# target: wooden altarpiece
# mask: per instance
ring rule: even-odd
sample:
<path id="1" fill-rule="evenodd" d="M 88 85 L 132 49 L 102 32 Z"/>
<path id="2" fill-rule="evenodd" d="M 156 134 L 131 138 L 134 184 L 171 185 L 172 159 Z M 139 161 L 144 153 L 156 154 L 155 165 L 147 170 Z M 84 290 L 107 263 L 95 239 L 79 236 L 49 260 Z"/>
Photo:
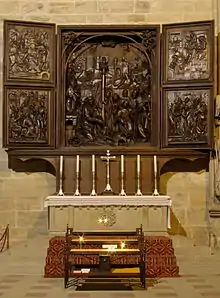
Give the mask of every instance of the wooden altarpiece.
<path id="1" fill-rule="evenodd" d="M 74 190 L 75 176 L 75 156 L 79 153 L 81 160 L 81 192 L 87 194 L 91 191 L 91 154 L 97 155 L 97 191 L 102 192 L 106 177 L 98 174 L 105 172 L 105 165 L 99 158 L 108 148 L 116 157 L 125 154 L 126 180 L 127 193 L 135 193 L 135 161 L 137 153 L 142 156 L 142 188 L 144 193 L 153 193 L 153 155 L 157 155 L 161 174 L 167 171 L 197 171 L 208 167 L 209 153 L 213 145 L 213 128 L 214 40 L 213 21 L 165 25 L 160 37 L 160 25 L 120 26 L 58 26 L 56 35 L 56 25 L 52 24 L 13 21 L 4 21 L 4 97 L 3 144 L 9 155 L 9 167 L 27 172 L 34 171 L 43 171 L 55 173 L 59 182 L 59 155 L 64 155 L 64 191 L 71 194 Z M 115 190 L 119 191 L 119 158 L 112 164 L 112 183 Z"/>

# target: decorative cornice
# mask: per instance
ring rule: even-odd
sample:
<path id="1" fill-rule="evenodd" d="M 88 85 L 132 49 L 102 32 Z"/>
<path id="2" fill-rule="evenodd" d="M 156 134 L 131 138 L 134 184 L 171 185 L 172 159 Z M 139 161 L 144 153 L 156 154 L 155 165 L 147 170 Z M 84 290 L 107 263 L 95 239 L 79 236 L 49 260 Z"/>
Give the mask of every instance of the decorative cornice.
<path id="1" fill-rule="evenodd" d="M 34 157 L 47 156 L 61 156 L 59 155 L 67 156 L 71 156 L 77 154 L 83 155 L 102 154 L 106 149 L 110 149 L 112 153 L 117 154 L 133 155 L 140 154 L 152 156 L 154 155 L 166 157 L 170 157 L 172 156 L 175 158 L 181 157 L 182 158 L 200 158 L 209 157 L 210 151 L 206 150 L 198 151 L 200 150 L 190 150 L 184 149 L 180 150 L 172 149 L 165 149 L 159 150 L 155 148 L 133 147 L 110 147 L 112 148 L 107 147 L 103 147 L 88 147 L 84 148 L 80 147 L 72 148 L 46 149 L 40 148 L 42 149 L 32 149 L 34 148 L 26 149 L 19 149 L 9 150 L 5 149 L 5 150 L 9 156 L 13 156 L 20 157 L 18 156 L 26 157 L 30 156 Z"/>

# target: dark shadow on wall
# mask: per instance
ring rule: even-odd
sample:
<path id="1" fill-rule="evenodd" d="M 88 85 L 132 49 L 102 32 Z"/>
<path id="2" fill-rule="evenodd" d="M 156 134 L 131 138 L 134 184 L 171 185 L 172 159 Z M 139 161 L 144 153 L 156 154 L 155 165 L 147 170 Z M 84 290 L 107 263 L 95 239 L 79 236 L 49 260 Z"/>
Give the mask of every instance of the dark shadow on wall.
<path id="1" fill-rule="evenodd" d="M 165 163 L 162 167 L 160 171 L 160 175 L 170 172 L 199 172 L 203 170 L 209 171 L 209 156 L 206 157 L 200 158 L 199 158 L 193 161 L 186 158 L 176 158 L 169 161 Z"/>
<path id="2" fill-rule="evenodd" d="M 41 159 L 33 158 L 23 161 L 17 158 L 12 158 L 10 157 L 8 161 L 9 168 L 16 172 L 32 173 L 43 172 L 51 174 L 55 176 L 56 176 L 56 170 L 54 166 L 48 161 L 44 159 Z"/>
<path id="3" fill-rule="evenodd" d="M 187 234 L 185 230 L 178 219 L 175 215 L 173 211 L 172 210 L 171 208 L 171 227 L 172 228 L 168 229 L 168 234 L 171 235 L 180 235 L 186 237 L 187 237 Z"/>

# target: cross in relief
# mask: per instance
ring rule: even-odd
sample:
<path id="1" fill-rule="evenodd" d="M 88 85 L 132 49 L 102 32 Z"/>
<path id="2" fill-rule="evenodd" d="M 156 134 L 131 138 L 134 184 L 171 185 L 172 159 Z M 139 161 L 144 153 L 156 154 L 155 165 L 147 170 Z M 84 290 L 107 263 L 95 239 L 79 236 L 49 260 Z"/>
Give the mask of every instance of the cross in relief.
<path id="1" fill-rule="evenodd" d="M 102 90 L 101 94 L 102 100 L 102 117 L 104 121 L 105 119 L 105 92 L 106 78 L 106 74 L 108 71 L 108 64 L 107 57 L 103 56 L 101 59 L 99 68 L 102 74 L 102 87 L 101 91 Z"/>
<path id="2" fill-rule="evenodd" d="M 107 156 L 101 156 L 101 160 L 106 161 L 106 186 L 104 190 L 104 192 L 113 192 L 112 188 L 110 184 L 110 161 L 115 160 L 116 158 L 116 156 L 111 156 L 110 154 L 110 150 L 107 150 L 106 155 Z"/>

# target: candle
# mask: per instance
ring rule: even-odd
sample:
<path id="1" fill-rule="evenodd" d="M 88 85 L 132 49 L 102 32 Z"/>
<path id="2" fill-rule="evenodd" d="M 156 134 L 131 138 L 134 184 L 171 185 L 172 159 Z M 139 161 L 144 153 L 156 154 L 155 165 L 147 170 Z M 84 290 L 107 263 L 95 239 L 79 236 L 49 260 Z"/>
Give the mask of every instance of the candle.
<path id="1" fill-rule="evenodd" d="M 92 171 L 94 174 L 95 170 L 95 155 L 92 155 Z"/>
<path id="2" fill-rule="evenodd" d="M 154 155 L 154 172 L 157 173 L 157 157 L 158 156 Z"/>
<path id="3" fill-rule="evenodd" d="M 63 168 L 63 157 L 61 154 L 60 159 L 60 173 L 62 176 Z"/>
<path id="4" fill-rule="evenodd" d="M 79 155 L 77 155 L 76 160 L 76 172 L 79 173 Z"/>
<path id="5" fill-rule="evenodd" d="M 140 155 L 137 155 L 137 173 L 140 173 Z"/>
<path id="6" fill-rule="evenodd" d="M 124 173 L 124 155 L 121 155 L 121 173 Z"/>

